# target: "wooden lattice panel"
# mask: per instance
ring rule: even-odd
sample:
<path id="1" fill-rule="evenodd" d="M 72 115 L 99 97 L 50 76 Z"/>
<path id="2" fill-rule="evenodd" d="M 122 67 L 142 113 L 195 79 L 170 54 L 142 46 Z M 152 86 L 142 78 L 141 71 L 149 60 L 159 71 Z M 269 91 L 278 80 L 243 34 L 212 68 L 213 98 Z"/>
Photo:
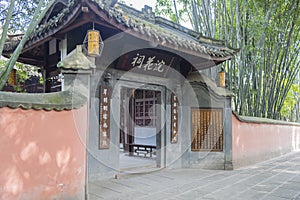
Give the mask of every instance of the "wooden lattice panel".
<path id="1" fill-rule="evenodd" d="M 142 127 L 155 127 L 156 125 L 156 109 L 157 97 L 157 93 L 156 91 L 148 90 L 136 90 L 134 95 L 135 101 L 135 125 Z"/>
<path id="2" fill-rule="evenodd" d="M 208 150 L 213 151 L 222 151 L 223 149 L 223 122 L 222 109 L 192 109 L 192 151 Z"/>

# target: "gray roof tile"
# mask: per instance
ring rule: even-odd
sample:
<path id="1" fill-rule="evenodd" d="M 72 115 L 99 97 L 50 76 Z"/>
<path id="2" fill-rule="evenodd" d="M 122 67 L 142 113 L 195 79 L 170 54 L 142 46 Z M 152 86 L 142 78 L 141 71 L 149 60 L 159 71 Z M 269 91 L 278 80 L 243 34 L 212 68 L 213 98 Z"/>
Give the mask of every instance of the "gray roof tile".
<path id="1" fill-rule="evenodd" d="M 164 45 L 168 43 L 175 48 L 180 47 L 187 50 L 191 50 L 201 54 L 206 54 L 216 59 L 221 58 L 228 59 L 234 55 L 238 50 L 227 47 L 220 41 L 204 37 L 199 33 L 193 31 L 160 17 L 147 17 L 141 12 L 127 6 L 120 4 L 114 7 L 111 7 L 102 0 L 86 0 L 94 3 L 101 10 L 117 22 L 125 27 L 130 28 L 136 33 L 146 35 L 151 38 L 156 40 L 159 44 Z M 37 40 L 45 38 L 53 34 L 51 30 L 60 26 L 78 9 L 80 5 L 80 1 L 76 0 L 69 0 L 66 8 L 63 9 L 59 14 L 38 27 L 27 41 L 27 45 L 29 45 Z M 18 36 L 17 40 L 9 40 L 5 45 L 5 51 L 12 51 L 18 43 L 20 36 Z"/>

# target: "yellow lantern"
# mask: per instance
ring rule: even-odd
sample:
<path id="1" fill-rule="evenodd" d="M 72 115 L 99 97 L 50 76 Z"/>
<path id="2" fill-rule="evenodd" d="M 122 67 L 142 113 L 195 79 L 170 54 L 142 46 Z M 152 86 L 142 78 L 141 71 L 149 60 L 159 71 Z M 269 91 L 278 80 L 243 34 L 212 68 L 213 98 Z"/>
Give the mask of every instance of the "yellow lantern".
<path id="1" fill-rule="evenodd" d="M 88 55 L 94 57 L 94 56 L 98 56 L 100 54 L 99 49 L 99 38 L 100 34 L 99 31 L 95 30 L 88 30 Z"/>
<path id="2" fill-rule="evenodd" d="M 219 87 L 225 87 L 225 72 L 223 68 L 222 69 L 218 74 L 219 76 Z"/>
<path id="3" fill-rule="evenodd" d="M 12 86 L 16 85 L 16 69 L 13 69 L 10 73 L 8 79 L 8 84 Z"/>
<path id="4" fill-rule="evenodd" d="M 104 45 L 104 44 L 99 31 L 94 29 L 94 25 L 93 24 L 93 29 L 89 30 L 88 31 L 86 37 L 85 35 L 84 44 L 84 48 L 86 51 L 88 56 L 93 57 L 98 57 L 101 55 Z"/>

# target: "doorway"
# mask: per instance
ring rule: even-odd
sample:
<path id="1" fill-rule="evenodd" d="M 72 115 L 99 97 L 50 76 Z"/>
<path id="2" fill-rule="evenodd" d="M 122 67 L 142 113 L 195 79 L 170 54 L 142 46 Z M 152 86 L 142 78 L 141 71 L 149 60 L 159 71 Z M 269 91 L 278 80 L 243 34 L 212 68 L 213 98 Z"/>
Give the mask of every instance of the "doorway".
<path id="1" fill-rule="evenodd" d="M 162 98 L 162 91 L 149 88 L 137 88 L 121 87 L 120 124 L 120 170 L 124 172 L 143 172 L 151 170 L 156 170 L 164 166 L 162 159 L 164 153 L 162 153 L 163 140 L 161 125 L 161 117 L 164 109 L 162 109 L 164 106 Z"/>

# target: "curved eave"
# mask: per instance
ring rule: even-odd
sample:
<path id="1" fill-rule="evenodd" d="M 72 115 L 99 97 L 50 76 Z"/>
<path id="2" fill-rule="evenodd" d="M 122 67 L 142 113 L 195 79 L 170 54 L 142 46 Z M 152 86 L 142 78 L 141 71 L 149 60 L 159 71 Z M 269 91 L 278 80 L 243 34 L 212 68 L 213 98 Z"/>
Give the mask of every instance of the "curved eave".
<path id="1" fill-rule="evenodd" d="M 22 50 L 22 51 L 18 59 L 19 62 L 25 63 L 33 65 L 40 67 L 45 65 L 44 61 L 42 58 L 26 57 L 25 58 L 24 53 L 40 45 L 42 45 L 46 42 L 51 40 L 55 34 L 73 22 L 80 13 L 81 9 L 81 5 L 77 4 L 75 8 L 72 9 L 68 15 L 63 15 L 67 17 L 62 17 L 61 19 L 51 20 L 48 21 L 47 24 L 41 25 L 39 27 L 28 39 Z M 13 41 L 13 42 L 6 43 L 5 51 L 3 51 L 3 56 L 9 58 L 11 54 L 18 45 L 22 37 L 18 37 L 18 39 Z"/>
<path id="2" fill-rule="evenodd" d="M 209 78 L 203 74 L 199 74 L 198 72 L 196 73 L 190 73 L 187 79 L 190 83 L 190 84 L 194 85 L 192 84 L 198 85 L 205 88 L 207 87 L 207 90 L 216 97 L 221 98 L 219 97 L 227 98 L 231 98 L 233 95 L 234 94 L 225 88 L 216 86 L 216 83 Z"/>
<path id="3" fill-rule="evenodd" d="M 59 32 L 61 30 L 65 27 L 66 27 L 74 21 L 80 13 L 81 9 L 80 10 L 81 6 L 79 3 L 72 11 L 66 15 L 65 14 L 66 18 L 58 19 L 55 21 L 49 20 L 48 24 L 42 25 L 40 25 L 39 29 L 34 32 L 30 37 L 26 43 L 22 51 L 22 53 L 27 51 L 35 47 L 43 44 L 48 41 L 52 39 L 52 36 Z"/>
<path id="4" fill-rule="evenodd" d="M 210 68 L 218 65 L 226 61 L 231 59 L 234 56 L 229 56 L 227 57 L 223 57 L 225 58 L 221 60 L 217 60 L 212 58 L 207 60 L 207 62 L 197 62 L 195 63 L 194 61 L 193 65 L 196 69 L 201 70 Z"/>

